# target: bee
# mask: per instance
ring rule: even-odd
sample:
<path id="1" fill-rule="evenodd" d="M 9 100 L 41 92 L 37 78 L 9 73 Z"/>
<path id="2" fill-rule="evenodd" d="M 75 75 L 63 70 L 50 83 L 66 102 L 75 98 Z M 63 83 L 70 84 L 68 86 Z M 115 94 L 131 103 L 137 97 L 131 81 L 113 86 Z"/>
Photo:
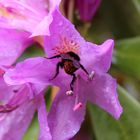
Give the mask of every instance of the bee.
<path id="1" fill-rule="evenodd" d="M 72 92 L 74 87 L 74 82 L 76 81 L 76 77 L 75 73 L 80 67 L 88 76 L 88 73 L 86 69 L 84 67 L 80 62 L 80 57 L 75 53 L 71 51 L 70 52 L 64 53 L 50 57 L 51 58 L 46 58 L 49 59 L 61 58 L 61 61 L 57 63 L 56 70 L 56 72 L 54 76 L 51 80 L 55 79 L 59 73 L 59 69 L 62 68 L 64 69 L 65 73 L 66 73 L 71 76 L 73 77 L 71 82 L 70 84 L 70 88 Z"/>

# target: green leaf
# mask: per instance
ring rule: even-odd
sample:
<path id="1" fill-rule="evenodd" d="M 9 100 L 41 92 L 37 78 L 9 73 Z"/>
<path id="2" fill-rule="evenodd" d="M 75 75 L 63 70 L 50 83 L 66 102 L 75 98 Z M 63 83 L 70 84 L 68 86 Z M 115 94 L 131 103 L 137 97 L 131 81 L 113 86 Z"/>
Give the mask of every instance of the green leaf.
<path id="1" fill-rule="evenodd" d="M 113 118 L 108 114 L 104 111 L 95 106 L 91 105 L 89 105 L 89 108 L 91 119 L 96 137 L 97 140 L 140 140 L 140 132 L 139 134 L 140 128 L 140 104 L 123 89 L 124 88 L 118 87 L 118 90 L 121 103 L 124 109 L 124 111 L 121 117 L 118 121 Z"/>
<path id="2" fill-rule="evenodd" d="M 35 117 L 32 122 L 25 135 L 24 134 L 23 140 L 38 140 L 39 127 L 38 124 L 37 117 Z"/>
<path id="3" fill-rule="evenodd" d="M 140 13 L 140 0 L 132 0 L 135 6 L 139 13 Z"/>
<path id="4" fill-rule="evenodd" d="M 126 73 L 130 75 L 136 77 L 134 78 L 140 79 L 140 37 L 135 38 L 129 39 L 128 39 L 120 41 L 119 40 L 116 44 L 116 50 L 114 51 L 113 60 L 113 64 L 121 70 Z"/>

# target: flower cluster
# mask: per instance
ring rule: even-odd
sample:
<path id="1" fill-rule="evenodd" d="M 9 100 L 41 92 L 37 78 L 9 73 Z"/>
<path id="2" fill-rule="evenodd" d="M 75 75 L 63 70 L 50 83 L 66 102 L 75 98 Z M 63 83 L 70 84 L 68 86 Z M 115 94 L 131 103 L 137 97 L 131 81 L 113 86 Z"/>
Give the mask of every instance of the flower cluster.
<path id="1" fill-rule="evenodd" d="M 0 127 L 0 140 L 20 140 L 28 127 L 35 112 L 38 111 L 38 118 L 40 129 L 39 140 L 67 140 L 74 136 L 79 131 L 81 123 L 83 122 L 84 118 L 87 100 L 97 105 L 112 115 L 114 118 L 119 119 L 122 112 L 122 108 L 119 102 L 116 90 L 117 87 L 116 80 L 111 77 L 107 72 L 111 66 L 112 53 L 114 45 L 114 41 L 111 39 L 106 40 L 103 44 L 98 45 L 85 41 L 77 31 L 72 23 L 62 15 L 59 9 L 60 0 L 11 0 L 1 0 L 0 3 L 0 68 Z M 28 46 L 37 41 L 36 36 L 44 38 L 43 47 L 45 53 L 45 57 L 39 57 L 29 58 L 15 64 L 16 61 Z M 44 95 L 48 85 L 54 85 L 60 87 L 59 92 L 54 99 L 49 112 L 47 114 L 45 104 Z M 88 19 L 93 16 L 85 17 L 85 13 L 81 13 L 81 17 Z M 78 5 L 78 7 L 83 9 L 82 5 Z M 94 3 L 99 3 L 99 1 L 94 0 Z M 98 6 L 95 4 L 95 10 Z M 92 15 L 95 11 L 91 12 L 89 11 Z M 92 0 L 88 0 L 89 4 Z"/>

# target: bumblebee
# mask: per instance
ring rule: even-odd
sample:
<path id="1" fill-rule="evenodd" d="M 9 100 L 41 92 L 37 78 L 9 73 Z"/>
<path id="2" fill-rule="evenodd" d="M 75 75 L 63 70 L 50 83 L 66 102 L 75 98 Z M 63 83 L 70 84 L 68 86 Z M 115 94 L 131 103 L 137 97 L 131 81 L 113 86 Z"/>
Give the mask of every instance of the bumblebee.
<path id="1" fill-rule="evenodd" d="M 76 72 L 80 67 L 88 76 L 88 73 L 86 69 L 84 67 L 80 62 L 80 57 L 76 54 L 75 53 L 70 51 L 71 52 L 64 53 L 50 57 L 51 58 L 46 58 L 49 59 L 61 58 L 61 61 L 57 63 L 56 70 L 56 72 L 54 76 L 51 80 L 55 79 L 59 73 L 59 69 L 61 68 L 65 69 L 64 70 L 67 74 L 72 76 L 73 77 L 71 82 L 70 84 L 70 88 L 72 92 L 73 90 L 74 83 L 76 79 L 75 71 Z"/>

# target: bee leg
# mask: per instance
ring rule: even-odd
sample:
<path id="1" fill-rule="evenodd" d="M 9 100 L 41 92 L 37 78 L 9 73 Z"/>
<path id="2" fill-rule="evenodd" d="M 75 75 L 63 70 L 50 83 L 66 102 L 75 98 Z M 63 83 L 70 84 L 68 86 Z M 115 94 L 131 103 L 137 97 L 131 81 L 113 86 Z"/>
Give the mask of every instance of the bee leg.
<path id="1" fill-rule="evenodd" d="M 70 89 L 73 91 L 74 86 L 73 88 L 74 84 L 74 83 L 76 79 L 76 75 L 74 73 L 70 75 L 74 76 L 73 77 L 73 78 L 70 84 Z"/>
<path id="2" fill-rule="evenodd" d="M 52 76 L 54 77 L 49 80 L 51 80 L 55 79 L 59 73 L 59 69 L 60 67 L 63 68 L 63 64 L 64 66 L 63 62 L 58 62 L 56 68 L 56 72 L 54 76 Z"/>
<path id="3" fill-rule="evenodd" d="M 88 76 L 89 74 L 86 69 L 85 69 L 83 65 L 80 64 L 80 67 Z"/>
<path id="4" fill-rule="evenodd" d="M 54 55 L 56 56 L 48 57 L 50 58 L 45 57 L 43 58 L 49 59 L 60 58 L 62 56 L 60 55 Z"/>

